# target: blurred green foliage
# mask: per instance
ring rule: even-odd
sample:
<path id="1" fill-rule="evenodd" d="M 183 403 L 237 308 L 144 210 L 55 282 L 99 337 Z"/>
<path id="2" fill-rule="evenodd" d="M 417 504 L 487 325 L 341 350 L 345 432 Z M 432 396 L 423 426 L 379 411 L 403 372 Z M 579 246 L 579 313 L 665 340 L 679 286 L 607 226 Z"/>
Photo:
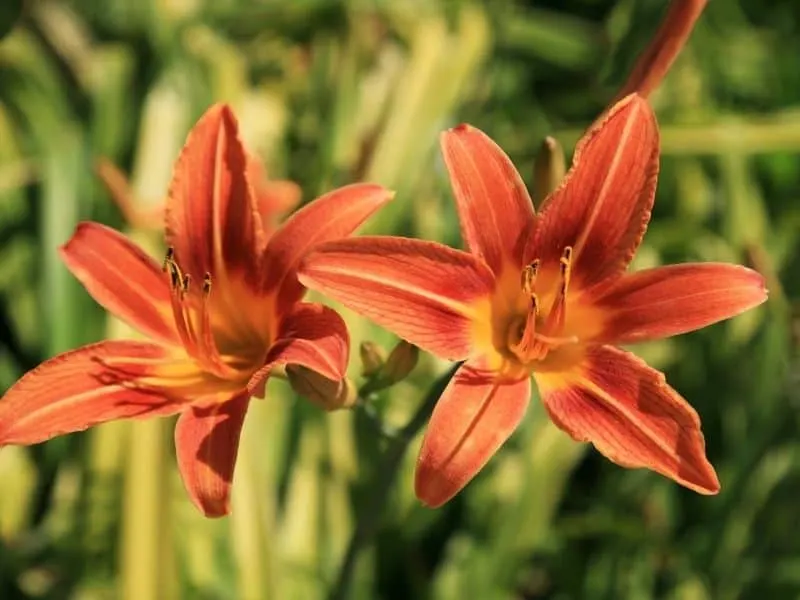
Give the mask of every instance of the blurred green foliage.
<path id="1" fill-rule="evenodd" d="M 667 7 L 664 0 L 469 1 L 465 0 L 30 0 L 0 46 L 0 391 L 48 355 L 94 339 L 131 334 L 105 318 L 58 261 L 56 250 L 81 218 L 126 226 L 92 171 L 95 159 L 106 156 L 131 173 L 132 186 L 143 204 L 160 202 L 176 155 L 189 127 L 212 101 L 230 101 L 240 118 L 246 143 L 264 158 L 271 174 L 300 182 L 306 200 L 334 186 L 365 178 L 398 190 L 397 200 L 370 223 L 369 232 L 410 234 L 460 245 L 455 211 L 437 148 L 437 132 L 459 121 L 472 122 L 498 140 L 530 184 L 534 157 L 545 135 L 555 135 L 568 150 L 618 89 Z M 793 0 L 711 1 L 684 52 L 652 101 L 662 125 L 663 159 L 655 213 L 638 266 L 688 260 L 727 260 L 751 264 L 767 276 L 772 297 L 765 306 L 731 322 L 638 349 L 701 413 L 710 456 L 724 487 L 718 497 L 700 497 L 650 472 L 622 470 L 553 428 L 537 405 L 523 427 L 466 491 L 439 511 L 426 510 L 412 498 L 413 451 L 384 510 L 377 538 L 360 557 L 352 599 L 666 598 L 671 599 L 795 598 L 800 596 L 800 403 L 794 307 L 800 292 L 800 68 L 800 4 Z M 0 598 L 106 598 L 321 599 L 332 584 L 384 445 L 358 412 L 325 413 L 295 398 L 284 382 L 272 382 L 265 402 L 254 403 L 243 434 L 231 518 L 204 521 L 186 499 L 176 474 L 169 422 L 115 423 L 32 448 L 0 450 Z M 391 424 L 403 425 L 442 365 L 425 355 L 410 379 L 382 395 L 375 409 Z M 354 343 L 374 339 L 388 348 L 394 338 L 346 312 Z M 13 25 L 15 2 L 2 2 L 0 35 Z M 141 243 L 159 254 L 160 239 L 139 231 Z"/>

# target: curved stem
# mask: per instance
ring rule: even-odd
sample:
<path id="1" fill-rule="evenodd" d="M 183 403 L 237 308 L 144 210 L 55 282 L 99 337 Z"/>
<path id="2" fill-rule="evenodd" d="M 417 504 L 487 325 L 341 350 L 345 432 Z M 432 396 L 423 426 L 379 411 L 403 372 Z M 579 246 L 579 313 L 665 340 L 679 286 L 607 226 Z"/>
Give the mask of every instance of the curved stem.
<path id="1" fill-rule="evenodd" d="M 397 476 L 405 453 L 410 443 L 428 420 L 438 399 L 461 363 L 458 363 L 434 382 L 417 410 L 408 423 L 391 439 L 378 467 L 375 478 L 370 487 L 370 493 L 367 498 L 366 505 L 359 510 L 356 527 L 347 549 L 335 583 L 329 595 L 329 600 L 345 600 L 354 574 L 356 563 L 361 551 L 372 539 L 375 535 L 386 500 Z"/>

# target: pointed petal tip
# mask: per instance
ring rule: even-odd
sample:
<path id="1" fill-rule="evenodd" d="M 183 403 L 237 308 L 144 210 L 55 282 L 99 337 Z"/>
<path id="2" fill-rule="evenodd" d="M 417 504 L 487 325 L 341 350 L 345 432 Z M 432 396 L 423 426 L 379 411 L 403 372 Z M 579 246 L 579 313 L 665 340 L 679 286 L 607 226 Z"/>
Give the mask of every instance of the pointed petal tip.
<path id="1" fill-rule="evenodd" d="M 225 498 L 224 500 L 216 501 L 202 500 L 195 498 L 191 498 L 192 502 L 203 515 L 205 518 L 218 519 L 229 515 L 231 511 L 229 498 Z"/>
<path id="2" fill-rule="evenodd" d="M 229 104 L 225 103 L 214 103 L 207 108 L 192 130 L 203 130 L 206 126 L 214 130 L 224 129 L 238 138 L 238 121 L 233 110 Z"/>
<path id="3" fill-rule="evenodd" d="M 441 136 L 443 140 L 450 135 L 467 134 L 474 132 L 479 130 L 473 126 L 467 123 L 461 123 L 457 125 L 442 132 Z"/>
<path id="4" fill-rule="evenodd" d="M 634 119 L 645 121 L 648 123 L 648 127 L 655 130 L 655 142 L 658 143 L 658 127 L 655 114 L 649 102 L 644 98 L 635 93 L 633 93 L 620 100 L 609 109 L 606 114 L 593 124 L 588 133 L 586 138 L 602 129 L 607 123 L 615 118 L 621 118 L 625 120 Z"/>
<path id="5" fill-rule="evenodd" d="M 210 105 L 206 110 L 203 116 L 206 117 L 229 118 L 235 118 L 232 108 L 229 104 L 222 102 L 218 102 Z"/>
<path id="6" fill-rule="evenodd" d="M 62 244 L 58 246 L 57 250 L 61 258 L 63 259 L 65 253 L 69 251 L 70 247 L 74 245 L 76 239 L 84 235 L 87 229 L 91 227 L 91 223 L 86 221 L 81 221 L 76 226 L 70 238 Z"/>
<path id="7" fill-rule="evenodd" d="M 703 456 L 703 460 L 698 464 L 694 464 L 684 463 L 682 471 L 676 481 L 683 486 L 701 495 L 708 496 L 716 495 L 720 492 L 721 486 L 716 472 L 712 464 Z"/>
<path id="8" fill-rule="evenodd" d="M 652 112 L 652 110 L 647 100 L 642 96 L 634 92 L 620 99 L 612 108 L 610 112 L 614 112 L 616 110 L 620 110 L 627 106 L 634 108 L 643 109 Z"/>
<path id="9" fill-rule="evenodd" d="M 442 479 L 437 477 L 435 473 L 424 468 L 419 461 L 417 467 L 415 474 L 414 488 L 416 497 L 426 508 L 435 509 L 439 508 L 455 496 L 458 491 L 451 485 L 442 485 Z"/>

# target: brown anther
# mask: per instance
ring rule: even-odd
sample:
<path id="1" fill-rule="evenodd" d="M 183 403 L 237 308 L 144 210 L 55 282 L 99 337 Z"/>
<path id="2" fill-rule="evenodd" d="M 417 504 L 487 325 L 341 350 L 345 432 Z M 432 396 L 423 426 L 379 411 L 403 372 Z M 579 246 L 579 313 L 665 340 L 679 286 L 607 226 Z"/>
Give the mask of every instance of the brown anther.
<path id="1" fill-rule="evenodd" d="M 211 287 L 212 283 L 211 274 L 207 272 L 204 276 L 202 291 L 205 296 L 209 295 L 211 291 Z"/>
<path id="2" fill-rule="evenodd" d="M 166 272 L 170 266 L 174 264 L 174 247 L 170 246 L 167 250 L 165 258 L 162 265 L 162 271 Z"/>
<path id="3" fill-rule="evenodd" d="M 563 251 L 560 260 L 560 264 L 562 275 L 566 275 L 571 264 L 573 248 L 570 246 L 566 246 Z"/>
<path id="4" fill-rule="evenodd" d="M 177 266 L 174 262 L 165 263 L 165 271 L 168 271 L 170 279 L 170 285 L 172 290 L 179 290 L 182 286 L 182 277 L 179 270 Z"/>
<path id="5" fill-rule="evenodd" d="M 534 287 L 539 268 L 540 262 L 538 258 L 524 268 L 522 274 L 521 283 L 524 293 L 531 295 L 534 293 Z"/>
<path id="6" fill-rule="evenodd" d="M 192 280 L 190 274 L 185 274 L 182 280 L 181 285 L 180 291 L 182 296 L 186 295 L 190 289 L 190 285 Z"/>

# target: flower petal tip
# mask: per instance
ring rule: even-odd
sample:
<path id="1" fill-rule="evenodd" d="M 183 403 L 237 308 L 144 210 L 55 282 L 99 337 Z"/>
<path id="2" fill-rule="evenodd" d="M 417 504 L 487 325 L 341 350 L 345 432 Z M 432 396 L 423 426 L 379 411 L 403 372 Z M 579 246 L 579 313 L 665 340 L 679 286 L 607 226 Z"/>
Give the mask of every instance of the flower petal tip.
<path id="1" fill-rule="evenodd" d="M 415 494 L 419 501 L 428 508 L 433 509 L 439 508 L 452 499 L 461 488 L 457 486 L 453 486 L 447 479 L 437 475 L 436 471 L 425 467 L 420 460 L 417 465 L 414 484 Z"/>
<path id="2" fill-rule="evenodd" d="M 694 479 L 694 478 L 677 482 L 685 487 L 703 496 L 712 496 L 716 495 L 720 492 L 721 486 L 713 467 L 712 467 L 708 473 L 702 473 L 701 478 Z"/>
<path id="3" fill-rule="evenodd" d="M 198 498 L 192 498 L 193 503 L 203 515 L 204 517 L 208 518 L 217 519 L 230 515 L 230 503 L 229 498 L 225 498 L 224 500 L 212 501 L 208 499 L 202 500 Z"/>
<path id="4" fill-rule="evenodd" d="M 721 486 L 716 471 L 709 461 L 703 457 L 699 464 L 693 465 L 686 463 L 679 473 L 679 483 L 701 495 L 708 496 L 716 495 L 720 492 Z"/>
<path id="5" fill-rule="evenodd" d="M 476 129 L 475 127 L 467 123 L 461 123 L 441 133 L 443 139 L 447 136 L 453 134 L 468 134 L 475 131 Z"/>
<path id="6" fill-rule="evenodd" d="M 642 108 L 650 112 L 653 112 L 647 100 L 642 96 L 634 92 L 624 97 L 620 100 L 612 107 L 612 111 L 619 110 L 626 106 L 630 105 L 632 107 Z"/>
<path id="7" fill-rule="evenodd" d="M 207 109 L 202 118 L 211 118 L 231 120 L 235 120 L 235 116 L 230 105 L 226 103 L 214 103 Z"/>
<path id="8" fill-rule="evenodd" d="M 85 235 L 87 228 L 91 227 L 91 222 L 83 221 L 77 224 L 73 233 L 67 241 L 60 245 L 59 245 L 57 250 L 59 254 L 60 258 L 64 259 L 65 255 L 69 253 L 70 249 Z"/>
<path id="9" fill-rule="evenodd" d="M 378 204 L 384 204 L 394 199 L 396 195 L 396 192 L 376 183 L 368 182 L 362 182 L 360 183 L 355 183 L 344 186 L 340 189 L 351 191 L 360 194 L 372 196 L 374 201 Z"/>

